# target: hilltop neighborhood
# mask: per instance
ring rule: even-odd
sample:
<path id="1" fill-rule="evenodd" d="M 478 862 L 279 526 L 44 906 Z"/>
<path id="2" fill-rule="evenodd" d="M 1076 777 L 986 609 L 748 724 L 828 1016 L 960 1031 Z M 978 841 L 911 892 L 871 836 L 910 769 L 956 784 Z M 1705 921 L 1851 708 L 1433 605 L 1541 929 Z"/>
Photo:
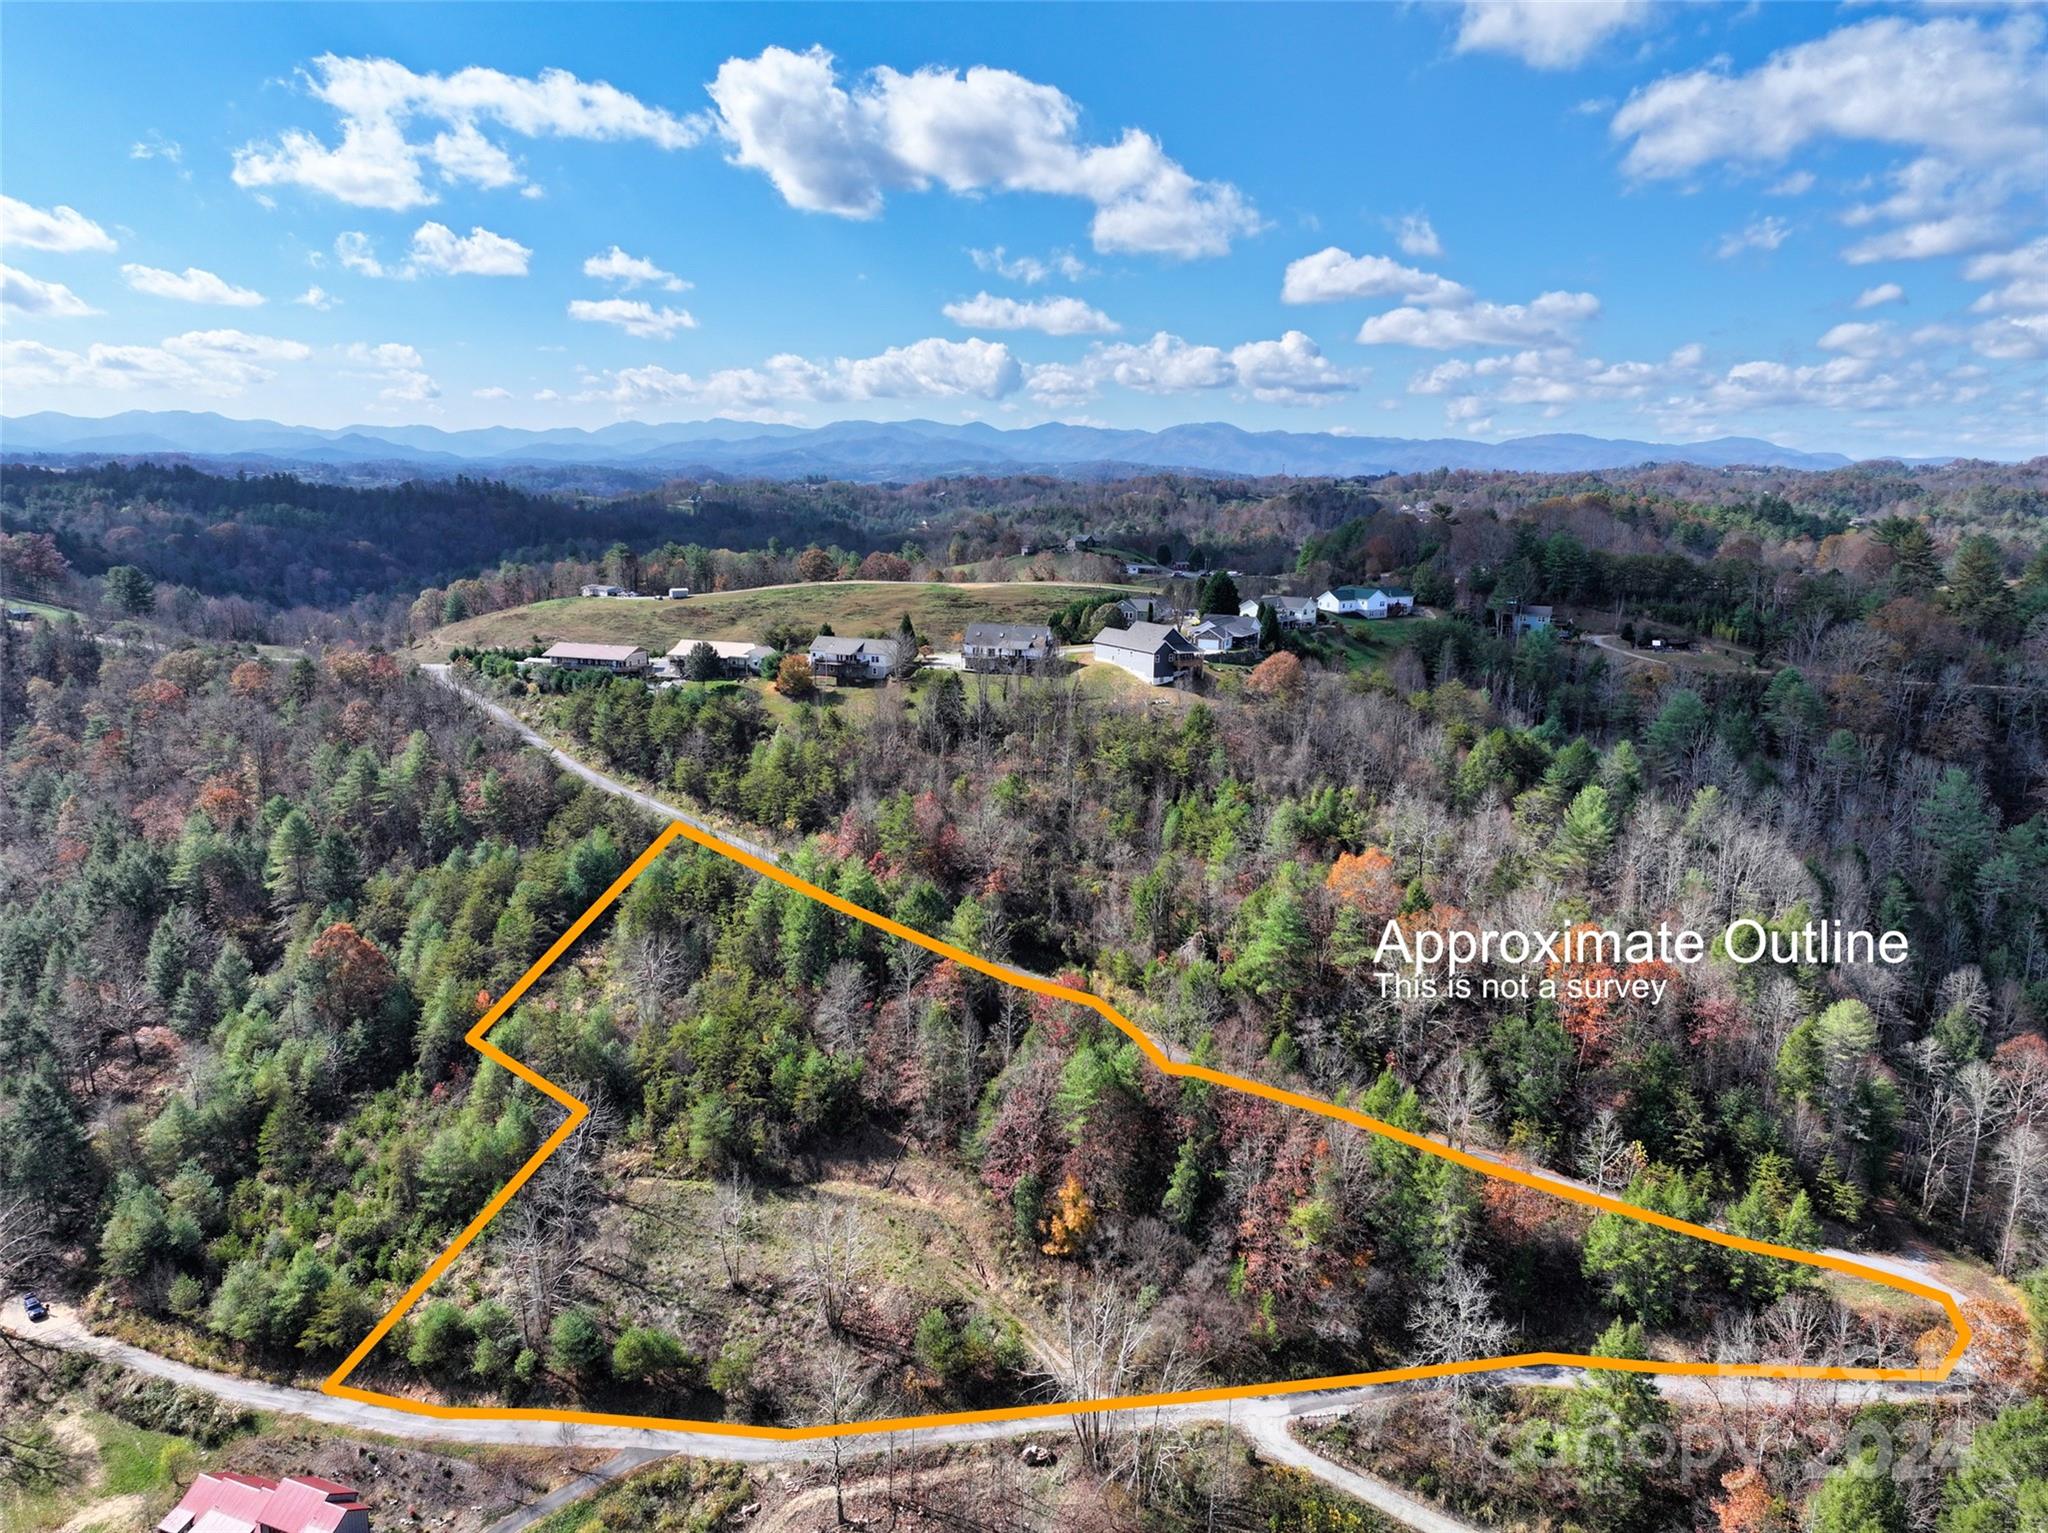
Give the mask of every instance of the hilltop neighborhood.
<path id="1" fill-rule="evenodd" d="M 1207 575 L 1185 567 L 1131 565 L 1126 571 L 1196 581 L 1194 608 L 1182 608 L 1166 593 L 1126 596 L 1097 610 L 1098 628 L 1089 642 L 1063 645 L 1050 624 L 978 620 L 967 622 L 955 651 L 935 648 L 905 629 L 894 635 L 840 636 L 826 626 L 804 645 L 792 648 L 752 639 L 682 637 L 658 654 L 638 645 L 561 640 L 518 662 L 522 672 L 591 672 L 644 679 L 659 687 L 687 681 L 776 679 L 786 658 L 800 654 L 813 684 L 830 687 L 883 684 L 907 675 L 920 664 L 980 674 L 1045 674 L 1059 662 L 1108 664 L 1154 686 L 1185 682 L 1196 674 L 1204 660 L 1248 658 L 1285 646 L 1290 638 L 1348 618 L 1372 621 L 1409 616 L 1417 608 L 1413 591 L 1395 584 L 1335 586 L 1312 595 L 1273 591 L 1238 600 L 1229 572 Z M 686 587 L 649 595 L 613 584 L 590 583 L 580 588 L 583 598 L 628 601 L 681 601 L 691 594 Z M 1516 635 L 1548 624 L 1549 609 L 1532 607 L 1511 615 Z M 1232 604 L 1232 610 L 1200 611 L 1201 599 L 1215 594 Z"/>

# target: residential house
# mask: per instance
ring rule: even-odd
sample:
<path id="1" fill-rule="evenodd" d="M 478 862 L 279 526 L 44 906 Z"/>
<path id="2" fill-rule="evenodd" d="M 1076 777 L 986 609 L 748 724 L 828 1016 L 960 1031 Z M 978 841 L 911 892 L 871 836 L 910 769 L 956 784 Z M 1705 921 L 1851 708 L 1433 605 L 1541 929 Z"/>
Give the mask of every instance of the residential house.
<path id="1" fill-rule="evenodd" d="M 580 586 L 580 595 L 587 598 L 624 597 L 633 594 L 626 589 L 616 585 L 597 583 L 591 583 Z"/>
<path id="2" fill-rule="evenodd" d="M 178 1504 L 156 1524 L 157 1533 L 370 1533 L 369 1512 L 352 1488 L 319 1477 L 294 1475 L 280 1480 L 235 1472 L 201 1474 Z"/>
<path id="3" fill-rule="evenodd" d="M 885 680 L 895 672 L 902 654 L 898 640 L 820 636 L 811 643 L 808 658 L 814 675 L 820 682 L 873 681 Z"/>
<path id="4" fill-rule="evenodd" d="M 1400 587 L 1340 586 L 1324 592 L 1315 600 L 1318 611 L 1334 615 L 1350 615 L 1376 619 L 1403 615 L 1413 609 L 1414 601 L 1412 592 Z"/>
<path id="5" fill-rule="evenodd" d="M 559 642 L 550 647 L 541 658 L 560 668 L 604 670 L 622 675 L 645 674 L 649 665 L 649 655 L 639 646 Z"/>
<path id="6" fill-rule="evenodd" d="M 1186 632 L 1198 651 L 1204 653 L 1218 653 L 1257 647 L 1259 632 L 1258 618 L 1235 614 L 1202 614 L 1191 620 Z"/>
<path id="7" fill-rule="evenodd" d="M 1097 543 L 1096 537 L 1083 533 L 1070 536 L 1065 543 L 1069 552 L 1083 552 L 1093 549 Z"/>
<path id="8" fill-rule="evenodd" d="M 1172 682 L 1199 663 L 1195 645 L 1175 628 L 1157 622 L 1138 622 L 1125 629 L 1105 628 L 1094 638 L 1094 658 L 1118 666 L 1154 686 Z"/>
<path id="9" fill-rule="evenodd" d="M 1275 613 L 1276 621 L 1281 628 L 1314 628 L 1318 620 L 1317 601 L 1315 597 L 1280 594 L 1270 594 L 1254 599 L 1248 599 L 1240 603 L 1239 611 L 1241 616 L 1258 619 L 1261 607 L 1270 607 Z"/>
<path id="10" fill-rule="evenodd" d="M 1516 636 L 1539 629 L 1550 629 L 1553 625 L 1553 607 L 1549 605 L 1518 604 L 1513 614 L 1513 628 Z"/>
<path id="11" fill-rule="evenodd" d="M 1051 658 L 1055 648 L 1053 632 L 1045 625 L 976 622 L 968 625 L 963 636 L 962 653 L 964 668 L 972 672 L 1017 671 L 1036 667 Z"/>
<path id="12" fill-rule="evenodd" d="M 762 662 L 774 656 L 777 652 L 764 644 L 736 641 L 682 639 L 667 652 L 666 661 L 679 676 L 684 672 L 686 660 L 692 650 L 699 644 L 707 644 L 719 661 L 722 673 L 729 678 L 746 678 L 759 676 Z"/>
<path id="13" fill-rule="evenodd" d="M 1163 597 L 1155 596 L 1126 597 L 1117 603 L 1118 611 L 1126 626 L 1139 622 L 1176 623 L 1183 614 Z"/>

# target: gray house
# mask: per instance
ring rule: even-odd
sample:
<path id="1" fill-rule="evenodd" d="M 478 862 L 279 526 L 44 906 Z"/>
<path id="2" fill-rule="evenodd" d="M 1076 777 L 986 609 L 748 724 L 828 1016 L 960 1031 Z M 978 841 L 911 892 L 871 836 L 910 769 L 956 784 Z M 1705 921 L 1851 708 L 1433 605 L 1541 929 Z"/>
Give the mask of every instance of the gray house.
<path id="1" fill-rule="evenodd" d="M 1118 666 L 1150 684 L 1159 685 L 1172 682 L 1199 663 L 1195 646 L 1176 629 L 1159 623 L 1139 622 L 1126 629 L 1106 628 L 1096 636 L 1093 647 L 1096 659 Z"/>
<path id="2" fill-rule="evenodd" d="M 964 669 L 975 672 L 1030 670 L 1050 659 L 1054 651 L 1054 636 L 1047 625 L 976 622 L 968 625 L 963 637 L 962 650 Z"/>
<path id="3" fill-rule="evenodd" d="M 1170 623 L 1179 620 L 1181 612 L 1162 596 L 1140 596 L 1121 599 L 1117 604 L 1118 610 L 1126 626 L 1142 622 Z"/>
<path id="4" fill-rule="evenodd" d="M 1259 627 L 1257 618 L 1234 614 L 1204 614 L 1191 622 L 1187 631 L 1197 650 L 1207 654 L 1257 647 Z"/>
<path id="5" fill-rule="evenodd" d="M 819 636 L 813 640 L 807 658 L 818 681 L 840 684 L 850 681 L 885 681 L 897 668 L 901 651 L 898 641 L 892 639 L 850 638 Z"/>

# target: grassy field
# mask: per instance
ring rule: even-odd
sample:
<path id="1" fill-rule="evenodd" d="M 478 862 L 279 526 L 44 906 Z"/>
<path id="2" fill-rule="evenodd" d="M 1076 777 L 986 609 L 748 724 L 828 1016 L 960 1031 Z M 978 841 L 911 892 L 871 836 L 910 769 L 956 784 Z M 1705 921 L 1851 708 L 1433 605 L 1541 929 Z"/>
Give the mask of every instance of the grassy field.
<path id="1" fill-rule="evenodd" d="M 1317 638 L 1326 641 L 1335 636 L 1341 639 L 1343 662 L 1352 671 L 1383 671 L 1388 662 L 1408 641 L 1415 631 L 1429 620 L 1420 616 L 1374 620 L 1345 618 L 1321 625 L 1316 632 Z"/>
<path id="2" fill-rule="evenodd" d="M 920 635 L 940 649 L 954 647 L 968 623 L 978 620 L 1006 622 L 1042 621 L 1050 612 L 1085 596 L 1111 601 L 1138 588 L 1031 582 L 962 585 L 867 581 L 842 581 L 707 594 L 676 602 L 595 598 L 560 598 L 475 617 L 441 628 L 416 649 L 422 659 L 439 659 L 456 645 L 519 646 L 535 639 L 636 644 L 659 656 L 683 638 L 754 640 L 778 623 L 828 624 L 839 634 L 893 633 L 907 611 Z"/>

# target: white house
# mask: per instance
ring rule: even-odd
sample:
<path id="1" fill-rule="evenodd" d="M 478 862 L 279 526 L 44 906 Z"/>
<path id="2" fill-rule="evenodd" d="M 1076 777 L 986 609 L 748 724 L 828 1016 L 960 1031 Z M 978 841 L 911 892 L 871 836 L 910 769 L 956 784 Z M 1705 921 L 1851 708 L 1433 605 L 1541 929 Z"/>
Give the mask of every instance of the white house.
<path id="1" fill-rule="evenodd" d="M 622 597 L 632 594 L 623 587 L 610 584 L 592 583 L 581 585 L 580 595 L 587 598 Z"/>
<path id="2" fill-rule="evenodd" d="M 1316 606 L 1322 612 L 1334 615 L 1353 615 L 1374 619 L 1405 615 L 1414 607 L 1413 593 L 1401 587 L 1377 587 L 1343 586 L 1324 591 L 1316 600 Z"/>
<path id="3" fill-rule="evenodd" d="M 1240 603 L 1239 614 L 1257 620 L 1262 607 L 1270 607 L 1274 612 L 1278 625 L 1283 628 L 1314 628 L 1318 619 L 1317 599 L 1312 597 L 1280 594 L 1269 594 L 1258 598 L 1245 600 Z"/>
<path id="4" fill-rule="evenodd" d="M 807 657 L 815 676 L 822 681 L 842 682 L 849 680 L 886 680 L 896 669 L 901 651 L 898 642 L 892 639 L 848 638 L 821 636 L 812 641 Z"/>
<path id="5" fill-rule="evenodd" d="M 690 652 L 699 644 L 707 645 L 719 662 L 722 671 L 727 677 L 742 678 L 759 676 L 761 662 L 777 654 L 770 646 L 742 641 L 701 640 L 687 638 L 678 641 L 667 653 L 666 658 L 671 668 L 679 675 L 683 673 Z"/>

